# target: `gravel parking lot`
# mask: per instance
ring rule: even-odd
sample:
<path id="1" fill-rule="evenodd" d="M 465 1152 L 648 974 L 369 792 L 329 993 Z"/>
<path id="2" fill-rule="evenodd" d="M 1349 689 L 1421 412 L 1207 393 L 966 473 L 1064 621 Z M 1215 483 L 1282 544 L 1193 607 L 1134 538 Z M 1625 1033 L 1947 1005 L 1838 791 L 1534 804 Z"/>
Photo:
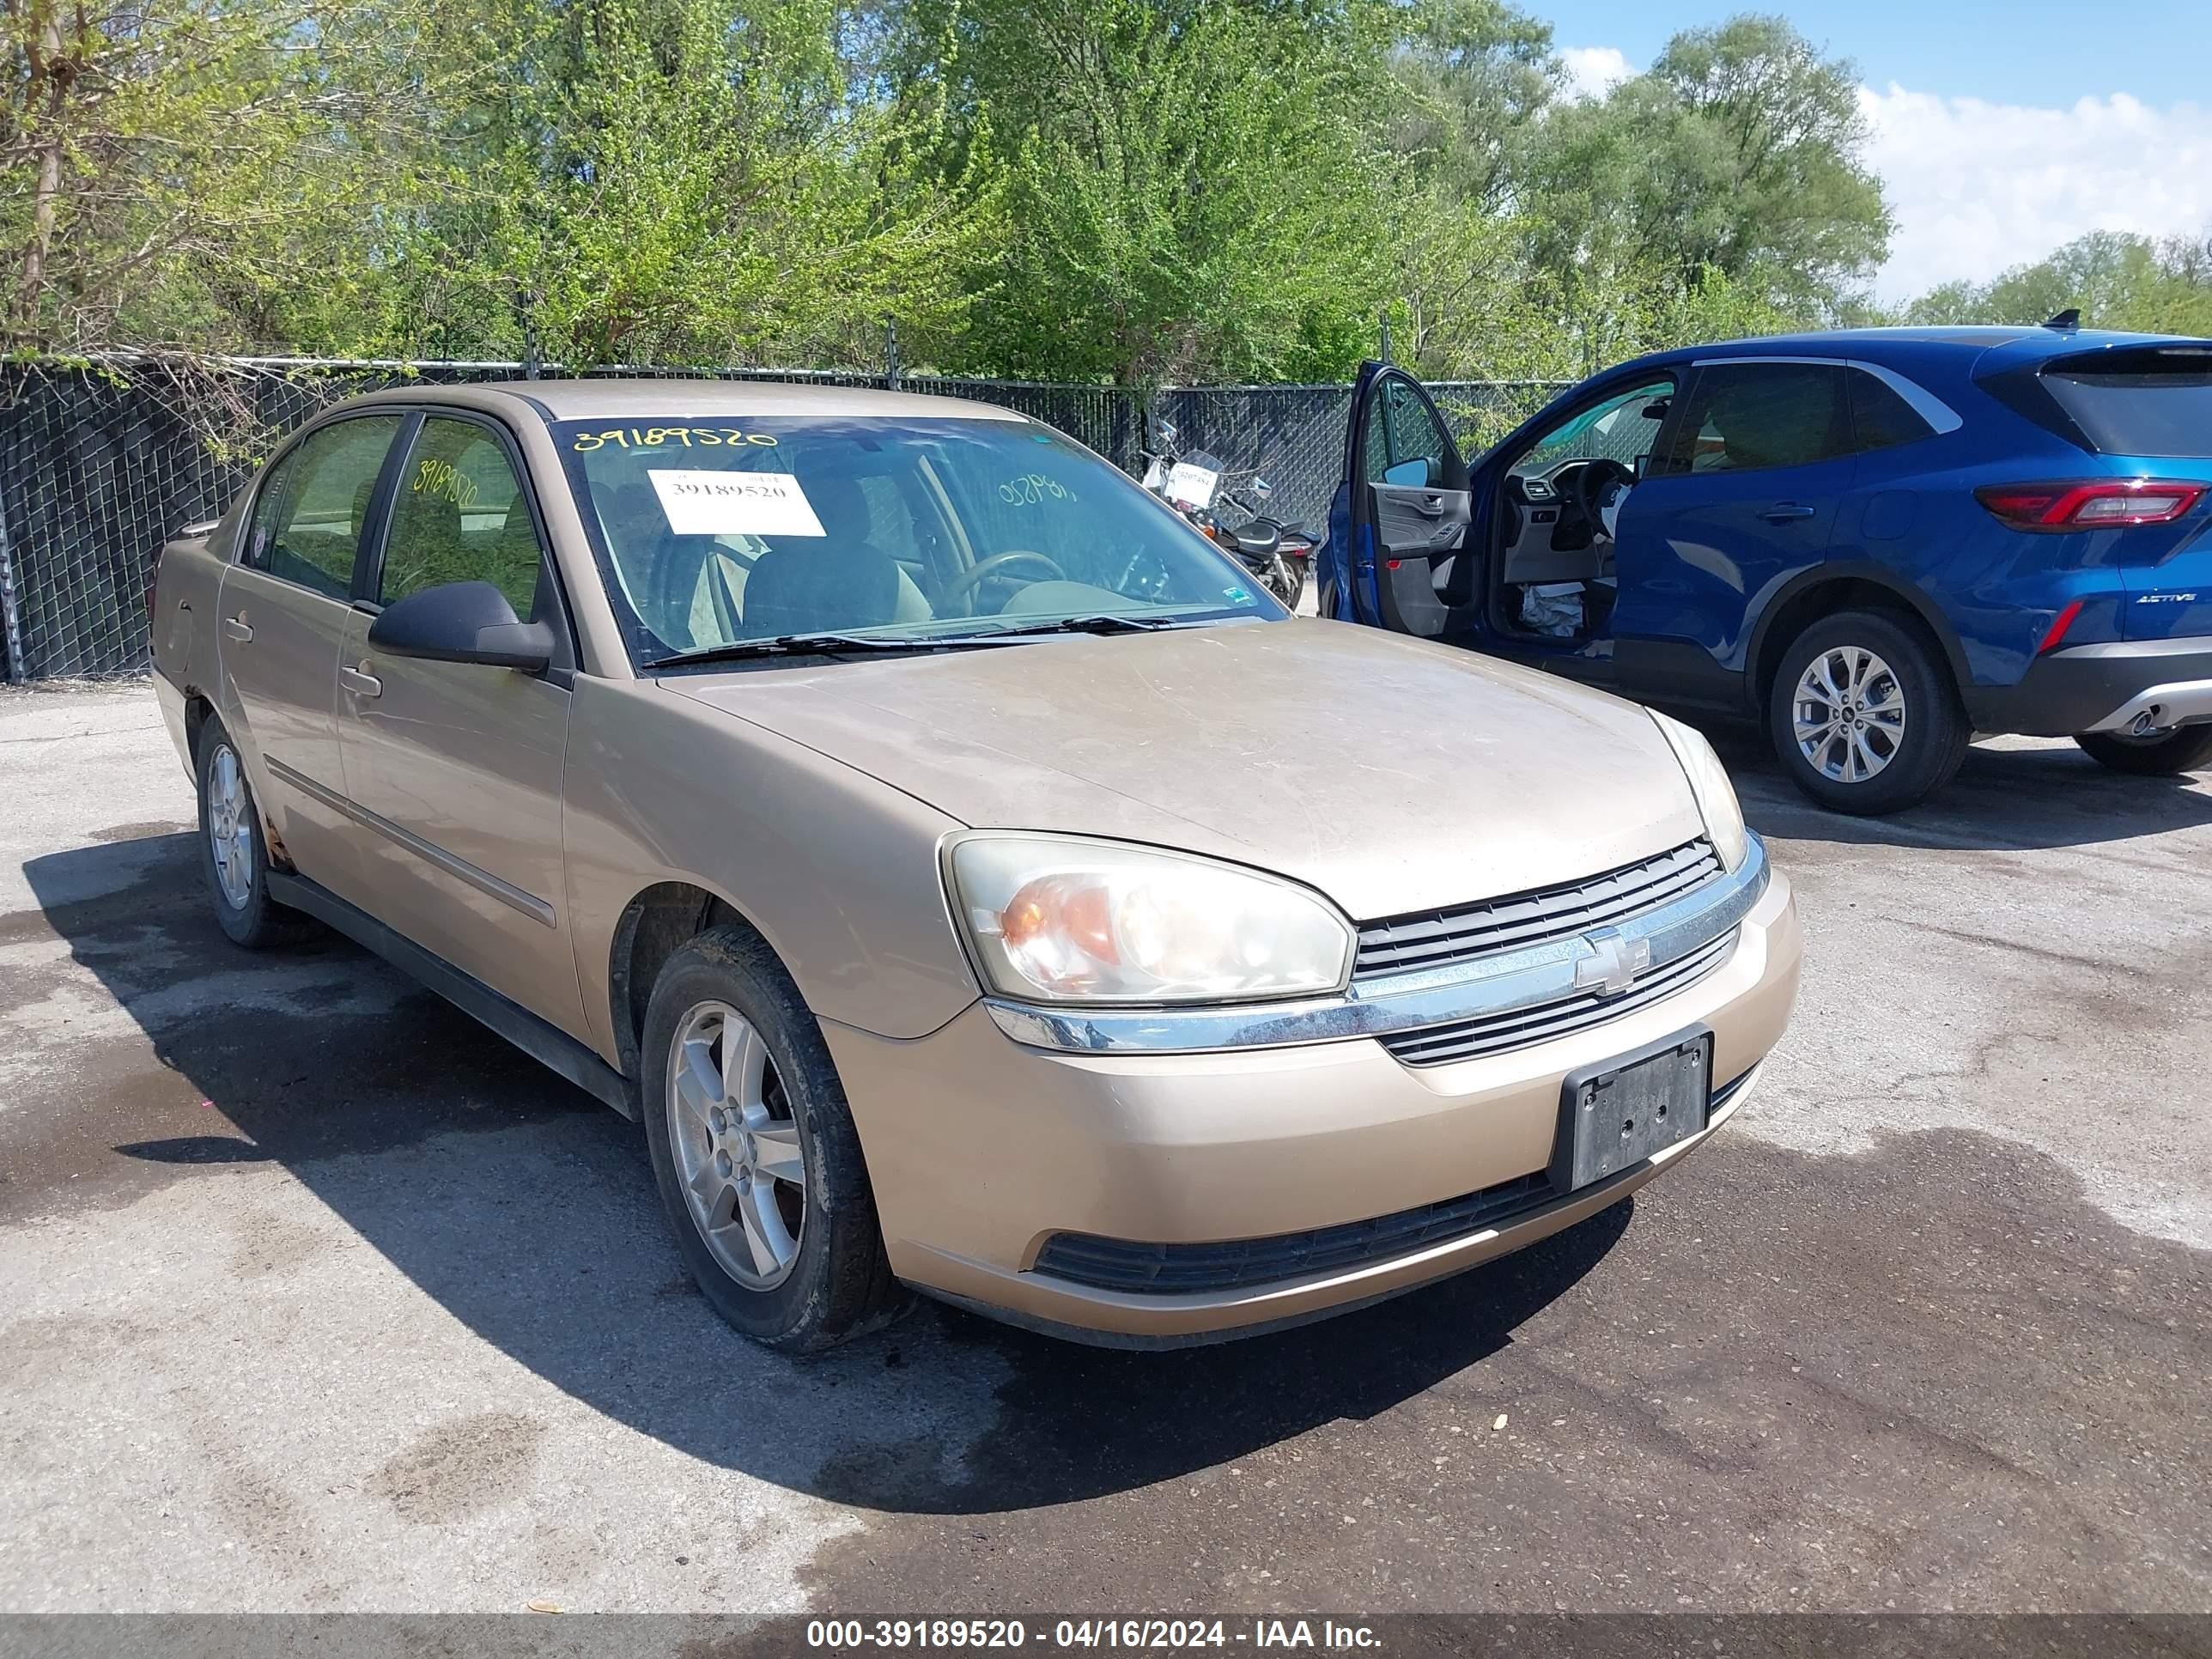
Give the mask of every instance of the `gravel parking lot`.
<path id="1" fill-rule="evenodd" d="M 1742 743 L 1728 749 L 1753 820 L 1799 885 L 1809 958 L 1797 1020 L 1756 1099 L 1716 1143 L 1635 1200 L 1534 1250 L 1419 1295 L 1306 1330 L 1209 1350 L 1147 1357 L 1071 1348 L 926 1305 L 884 1334 L 811 1364 L 772 1357 L 729 1334 L 691 1290 L 663 1232 L 637 1131 L 347 943 L 256 957 L 228 946 L 210 919 L 196 862 L 191 797 L 147 689 L 0 694 L 0 1608 L 878 1610 L 1214 1609 L 2212 1609 L 2212 1468 L 2203 1430 L 2212 1346 L 2211 787 L 2107 776 L 2064 744 L 1985 744 L 1936 805 L 1875 823 L 1813 811 Z"/>

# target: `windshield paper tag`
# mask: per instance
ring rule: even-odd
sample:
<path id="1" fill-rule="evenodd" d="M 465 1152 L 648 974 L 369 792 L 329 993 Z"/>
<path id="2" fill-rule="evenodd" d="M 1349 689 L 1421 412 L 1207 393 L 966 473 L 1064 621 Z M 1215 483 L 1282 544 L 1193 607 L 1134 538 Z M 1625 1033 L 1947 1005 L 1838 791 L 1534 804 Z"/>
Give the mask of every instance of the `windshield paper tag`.
<path id="1" fill-rule="evenodd" d="M 823 537 L 826 532 L 795 477 L 786 472 L 649 469 L 647 472 L 672 534 Z"/>
<path id="2" fill-rule="evenodd" d="M 1204 508 L 1210 506 L 1221 476 L 1212 470 L 1187 463 L 1178 462 L 1168 472 L 1164 493 L 1168 498 L 1194 508 Z"/>

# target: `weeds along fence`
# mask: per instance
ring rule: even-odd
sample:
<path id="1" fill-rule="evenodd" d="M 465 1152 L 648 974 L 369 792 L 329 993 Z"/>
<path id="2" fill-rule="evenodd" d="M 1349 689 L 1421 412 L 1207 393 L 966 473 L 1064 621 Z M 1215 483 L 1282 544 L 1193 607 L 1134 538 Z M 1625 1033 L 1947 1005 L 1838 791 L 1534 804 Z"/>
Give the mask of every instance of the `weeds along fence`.
<path id="1" fill-rule="evenodd" d="M 520 377 L 520 363 L 380 362 L 282 359 L 179 359 L 126 356 L 90 364 L 0 367 L 0 680 L 18 681 L 137 674 L 149 665 L 148 580 L 159 547 L 185 525 L 217 518 L 278 441 L 318 412 L 346 397 L 395 386 L 450 384 Z M 1160 419 L 1175 424 L 1182 448 L 1211 450 L 1240 474 L 1260 473 L 1276 487 L 1271 513 L 1319 524 L 1340 473 L 1350 388 L 1338 385 L 1141 388 L 814 371 L 621 369 L 605 374 L 878 386 L 969 398 L 1014 408 L 1064 431 L 1133 473 Z M 1431 387 L 1469 452 L 1493 440 L 1554 395 L 1550 382 L 1468 382 Z"/>

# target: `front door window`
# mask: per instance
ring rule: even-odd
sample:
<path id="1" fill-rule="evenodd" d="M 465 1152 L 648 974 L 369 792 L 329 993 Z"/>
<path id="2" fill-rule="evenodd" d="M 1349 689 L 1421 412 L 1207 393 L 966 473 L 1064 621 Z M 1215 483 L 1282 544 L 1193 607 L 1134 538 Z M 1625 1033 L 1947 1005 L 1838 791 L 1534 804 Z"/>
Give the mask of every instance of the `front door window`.
<path id="1" fill-rule="evenodd" d="M 504 447 L 492 430 L 472 422 L 435 416 L 425 420 L 400 475 L 383 557 L 378 599 L 386 605 L 430 586 L 460 581 L 488 581 L 500 589 L 520 619 L 531 618 L 538 586 L 541 550 L 528 502 Z"/>
<path id="2" fill-rule="evenodd" d="M 1363 471 L 1365 483 L 1416 488 L 1442 487 L 1447 481 L 1451 441 L 1430 405 L 1410 381 L 1394 376 L 1385 380 L 1369 403 L 1367 431 L 1363 447 Z"/>

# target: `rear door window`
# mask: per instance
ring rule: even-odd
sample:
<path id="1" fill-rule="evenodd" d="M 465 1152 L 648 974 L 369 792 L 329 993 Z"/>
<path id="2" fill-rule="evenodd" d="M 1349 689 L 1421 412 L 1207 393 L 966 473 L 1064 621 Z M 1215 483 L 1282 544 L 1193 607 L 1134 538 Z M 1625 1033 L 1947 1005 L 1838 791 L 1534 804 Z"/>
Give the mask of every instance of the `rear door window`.
<path id="1" fill-rule="evenodd" d="M 346 600 L 351 594 L 356 561 L 378 477 L 401 422 L 397 416 L 343 419 L 309 435 L 283 463 L 258 500 L 243 563 L 335 599 Z"/>
<path id="2" fill-rule="evenodd" d="M 1863 452 L 1893 447 L 1935 435 L 1935 428 L 1894 389 L 1875 375 L 1859 368 L 1846 369 L 1853 433 L 1853 450 Z"/>
<path id="3" fill-rule="evenodd" d="M 1698 474 L 1769 469 L 1817 463 L 1850 453 L 1850 423 L 1841 368 L 1831 363 L 1748 362 L 1711 365 L 1698 375 L 1667 454 L 1654 471 Z"/>
<path id="4" fill-rule="evenodd" d="M 2128 349 L 2100 353 L 2093 358 L 2068 360 L 2045 368 L 2043 386 L 2097 450 L 2106 453 L 2157 458 L 2212 457 L 2212 346 Z"/>

